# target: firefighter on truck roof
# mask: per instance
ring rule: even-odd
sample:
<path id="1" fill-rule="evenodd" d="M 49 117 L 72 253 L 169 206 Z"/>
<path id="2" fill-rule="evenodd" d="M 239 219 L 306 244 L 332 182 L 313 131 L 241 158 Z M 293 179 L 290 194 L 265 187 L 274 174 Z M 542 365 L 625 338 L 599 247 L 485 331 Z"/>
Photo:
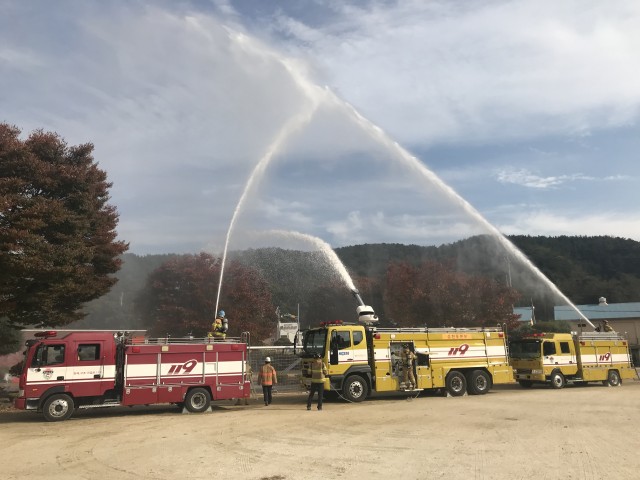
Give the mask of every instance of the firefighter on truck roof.
<path id="1" fill-rule="evenodd" d="M 228 329 L 228 321 L 225 315 L 224 310 L 220 310 L 214 320 L 211 327 L 211 332 L 207 335 L 216 339 L 224 340 L 226 337 L 226 333 Z"/>

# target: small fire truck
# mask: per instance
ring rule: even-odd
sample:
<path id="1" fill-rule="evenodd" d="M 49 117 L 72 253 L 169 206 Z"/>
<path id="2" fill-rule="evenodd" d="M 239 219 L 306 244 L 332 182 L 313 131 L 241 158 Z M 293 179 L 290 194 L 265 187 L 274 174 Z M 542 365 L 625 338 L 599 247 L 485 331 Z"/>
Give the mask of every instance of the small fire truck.
<path id="1" fill-rule="evenodd" d="M 513 372 L 508 362 L 508 358 L 505 332 L 502 327 L 488 328 L 377 328 L 371 325 L 378 320 L 370 306 L 365 306 L 356 290 L 352 292 L 361 304 L 358 308 L 359 319 L 362 324 L 348 325 L 339 321 L 322 323 L 319 328 L 310 329 L 304 332 L 301 355 L 302 361 L 302 384 L 309 388 L 311 380 L 310 364 L 314 355 L 320 355 L 328 369 L 324 390 L 337 392 L 349 401 L 356 402 L 362 401 L 374 392 L 408 392 L 407 386 L 403 382 L 404 373 L 401 358 L 402 350 L 408 347 L 416 357 L 412 367 L 416 384 L 413 390 L 434 389 L 444 389 L 452 396 L 460 396 L 466 393 L 481 395 L 487 393 L 494 384 L 513 383 Z"/>
<path id="2" fill-rule="evenodd" d="M 19 395 L 15 402 L 16 408 L 42 412 L 47 421 L 59 421 L 68 419 L 76 409 L 173 403 L 182 406 L 191 412 L 202 412 L 208 409 L 212 400 L 250 397 L 250 383 L 244 378 L 247 361 L 247 337 L 217 341 L 212 338 L 200 339 L 148 338 L 125 332 L 93 331 L 44 331 L 36 334 L 36 338 L 26 342 L 25 362 L 19 383 Z"/>
<path id="3" fill-rule="evenodd" d="M 627 340 L 621 335 L 615 332 L 589 332 L 587 333 L 545 333 L 535 334 L 510 343 L 510 360 L 518 382 L 522 387 L 529 388 L 535 383 L 548 384 L 557 389 L 563 388 L 569 382 L 582 383 L 600 381 L 606 385 L 619 386 L 623 379 L 633 379 L 637 373 L 633 367 Z"/>

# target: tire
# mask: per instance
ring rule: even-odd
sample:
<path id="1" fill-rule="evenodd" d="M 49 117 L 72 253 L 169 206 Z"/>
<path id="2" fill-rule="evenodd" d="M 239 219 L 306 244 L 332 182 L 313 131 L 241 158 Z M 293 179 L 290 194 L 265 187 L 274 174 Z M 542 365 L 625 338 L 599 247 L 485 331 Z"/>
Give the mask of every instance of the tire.
<path id="1" fill-rule="evenodd" d="M 469 393 L 475 395 L 483 395 L 489 392 L 492 384 L 490 375 L 483 370 L 474 370 L 467 374 L 467 384 Z"/>
<path id="2" fill-rule="evenodd" d="M 556 389 L 560 389 L 566 386 L 566 380 L 562 373 L 557 371 L 552 373 L 550 377 L 550 381 L 552 388 Z"/>
<path id="3" fill-rule="evenodd" d="M 521 387 L 524 388 L 531 388 L 533 384 L 533 382 L 529 380 L 519 380 L 518 382 Z"/>
<path id="4" fill-rule="evenodd" d="M 211 401 L 211 397 L 208 390 L 201 388 L 194 388 L 188 392 L 185 398 L 184 405 L 186 409 L 190 412 L 195 413 L 200 413 L 206 411 L 210 407 Z"/>
<path id="5" fill-rule="evenodd" d="M 621 379 L 619 373 L 615 370 L 611 370 L 608 372 L 607 383 L 610 386 L 619 386 L 621 383 Z"/>
<path id="6" fill-rule="evenodd" d="M 464 395 L 467 390 L 467 384 L 465 376 L 460 372 L 455 370 L 448 373 L 446 380 L 446 389 L 449 394 L 450 395 L 455 397 Z"/>
<path id="7" fill-rule="evenodd" d="M 43 405 L 43 416 L 48 422 L 63 421 L 71 417 L 74 411 L 74 403 L 72 398 L 66 394 L 54 394 L 46 399 Z"/>
<path id="8" fill-rule="evenodd" d="M 352 402 L 362 402 L 367 398 L 369 389 L 367 383 L 364 378 L 359 375 L 352 375 L 346 379 L 343 385 L 343 396 L 348 400 Z"/>

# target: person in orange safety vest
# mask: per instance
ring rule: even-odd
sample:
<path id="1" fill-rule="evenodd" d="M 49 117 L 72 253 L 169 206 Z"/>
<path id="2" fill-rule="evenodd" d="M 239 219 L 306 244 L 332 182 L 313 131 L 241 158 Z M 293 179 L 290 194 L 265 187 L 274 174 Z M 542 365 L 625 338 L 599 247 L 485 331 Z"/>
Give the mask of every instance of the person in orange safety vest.
<path id="1" fill-rule="evenodd" d="M 277 384 L 277 374 L 275 368 L 271 365 L 271 361 L 270 357 L 266 357 L 265 362 L 261 367 L 258 376 L 258 383 L 262 386 L 265 406 L 271 405 L 272 401 L 272 389 L 273 385 Z"/>

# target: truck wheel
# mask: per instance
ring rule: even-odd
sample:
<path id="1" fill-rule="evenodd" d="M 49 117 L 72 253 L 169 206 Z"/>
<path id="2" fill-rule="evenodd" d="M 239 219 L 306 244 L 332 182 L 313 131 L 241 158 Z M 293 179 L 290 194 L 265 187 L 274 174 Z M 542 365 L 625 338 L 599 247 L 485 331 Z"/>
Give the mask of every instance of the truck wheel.
<path id="1" fill-rule="evenodd" d="M 482 370 L 472 370 L 467 376 L 467 382 L 469 393 L 476 395 L 481 395 L 486 394 L 490 390 L 491 386 L 491 378 L 488 373 Z"/>
<path id="2" fill-rule="evenodd" d="M 211 402 L 211 398 L 209 393 L 207 389 L 201 388 L 194 388 L 187 393 L 184 404 L 185 408 L 189 411 L 193 413 L 200 413 L 206 411 L 209 407 Z"/>
<path id="3" fill-rule="evenodd" d="M 566 380 L 562 373 L 558 372 L 553 372 L 550 377 L 551 386 L 555 389 L 559 389 L 563 388 L 566 384 Z"/>
<path id="4" fill-rule="evenodd" d="M 352 402 L 359 402 L 364 401 L 368 394 L 368 385 L 364 379 L 359 375 L 352 375 L 344 382 L 343 387 L 343 394 L 346 399 Z"/>
<path id="5" fill-rule="evenodd" d="M 608 385 L 613 386 L 618 386 L 621 384 L 621 380 L 620 376 L 618 372 L 614 370 L 610 370 L 608 373 L 607 382 Z"/>
<path id="6" fill-rule="evenodd" d="M 467 383 L 464 375 L 460 372 L 455 370 L 448 373 L 446 380 L 446 389 L 448 393 L 452 396 L 463 396 L 467 389 Z"/>
<path id="7" fill-rule="evenodd" d="M 531 388 L 533 384 L 533 382 L 529 380 L 519 380 L 518 382 L 521 387 L 526 388 Z"/>
<path id="8" fill-rule="evenodd" d="M 46 420 L 51 422 L 58 421 L 62 421 L 70 418 L 74 411 L 74 403 L 72 398 L 66 394 L 54 394 L 45 400 L 43 407 L 43 415 Z"/>

